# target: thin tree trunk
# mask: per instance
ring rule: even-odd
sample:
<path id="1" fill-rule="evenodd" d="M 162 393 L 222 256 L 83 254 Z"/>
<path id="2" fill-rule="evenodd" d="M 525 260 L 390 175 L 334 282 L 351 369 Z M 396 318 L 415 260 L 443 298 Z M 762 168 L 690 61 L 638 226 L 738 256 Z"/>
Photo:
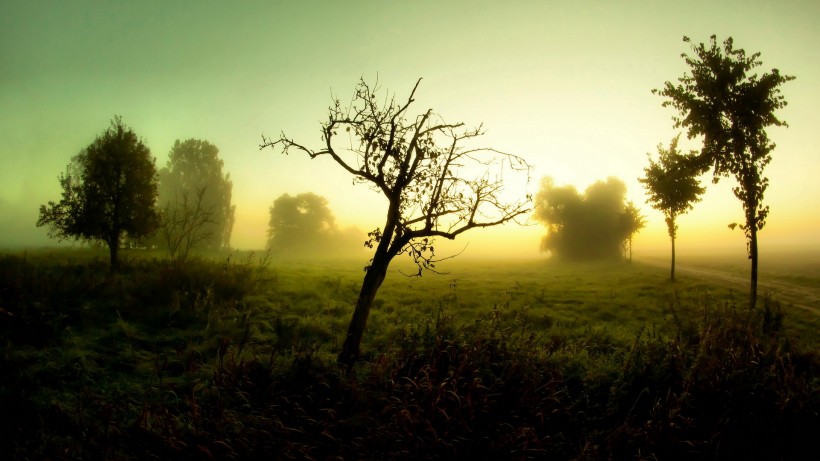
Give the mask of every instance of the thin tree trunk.
<path id="1" fill-rule="evenodd" d="M 670 281 L 674 282 L 675 280 L 675 271 L 676 257 L 675 242 L 675 238 L 674 234 L 671 238 L 671 268 Z"/>
<path id="2" fill-rule="evenodd" d="M 753 223 L 750 230 L 749 255 L 751 262 L 751 275 L 750 298 L 750 309 L 754 309 L 756 305 L 758 277 L 758 256 L 757 233 L 757 223 Z"/>
<path id="3" fill-rule="evenodd" d="M 633 240 L 631 234 L 628 241 L 629 243 L 629 260 L 628 258 L 629 263 L 632 263 L 632 258 L 633 254 L 632 247 L 632 242 Z"/>
<path id="4" fill-rule="evenodd" d="M 392 201 L 389 209 L 384 231 L 377 246 L 372 262 L 365 275 L 360 292 L 342 349 L 337 359 L 337 363 L 345 365 L 350 369 L 358 359 L 360 354 L 360 346 L 369 313 L 376 295 L 386 276 L 388 266 L 397 252 L 391 249 L 394 234 L 399 217 L 397 201 Z M 403 244 L 399 243 L 399 250 Z"/>
<path id="5" fill-rule="evenodd" d="M 668 228 L 668 234 L 671 240 L 671 262 L 670 281 L 674 282 L 675 280 L 676 248 L 675 250 L 676 231 L 677 231 L 675 222 L 676 216 L 675 212 L 671 212 L 666 216 L 666 221 Z"/>
<path id="6" fill-rule="evenodd" d="M 386 262 L 380 262 L 378 267 L 375 262 L 368 270 L 365 276 L 360 292 L 342 349 L 337 359 L 338 363 L 351 367 L 359 357 L 361 342 L 370 310 L 378 290 L 386 277 L 386 273 L 389 262 L 389 258 Z"/>

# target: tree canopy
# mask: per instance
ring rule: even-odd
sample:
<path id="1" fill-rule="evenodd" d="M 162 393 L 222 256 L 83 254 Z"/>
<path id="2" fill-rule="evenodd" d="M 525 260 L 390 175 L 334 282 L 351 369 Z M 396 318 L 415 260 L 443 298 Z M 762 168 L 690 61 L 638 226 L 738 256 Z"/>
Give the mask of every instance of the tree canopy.
<path id="1" fill-rule="evenodd" d="M 149 150 L 131 129 L 125 125 L 119 117 L 115 117 L 108 129 L 72 159 L 66 170 L 58 179 L 62 188 L 62 199 L 58 202 L 51 201 L 46 205 L 41 205 L 37 226 L 49 226 L 49 236 L 56 238 L 106 242 L 110 251 L 110 266 L 112 271 L 118 271 L 118 250 L 123 236 L 137 239 L 153 232 L 157 225 L 158 217 L 155 207 L 157 192 L 157 174 L 154 160 Z"/>
<path id="2" fill-rule="evenodd" d="M 358 357 L 361 340 L 372 303 L 393 258 L 400 254 L 407 254 L 418 264 L 419 270 L 436 266 L 434 239 L 438 237 L 452 239 L 471 229 L 503 224 L 529 212 L 529 202 L 526 197 L 504 199 L 504 175 L 519 171 L 528 177 L 529 167 L 521 157 L 473 144 L 483 133 L 482 128 L 466 128 L 463 123 L 448 123 L 430 109 L 412 115 L 409 111 L 420 83 L 420 78 L 404 102 L 397 102 L 394 97 L 381 97 L 378 85 L 370 85 L 361 79 L 348 106 L 334 100 L 321 127 L 322 145 L 318 148 L 310 148 L 282 134 L 278 139 L 263 138 L 261 148 L 280 146 L 284 152 L 298 151 L 312 158 L 327 157 L 354 178 L 354 182 L 365 183 L 387 199 L 384 225 L 370 232 L 369 246 L 376 247 L 368 267 L 339 359 L 341 363 L 352 365 Z"/>
<path id="3" fill-rule="evenodd" d="M 613 177 L 595 182 L 586 189 L 581 195 L 573 185 L 557 186 L 552 178 L 546 177 L 541 180 L 540 190 L 536 196 L 534 218 L 546 226 L 548 232 L 541 240 L 541 250 L 559 258 L 571 260 L 616 259 L 621 258 L 632 237 L 643 225 L 643 218 L 635 206 L 626 202 L 626 185 L 620 180 Z"/>
<path id="4" fill-rule="evenodd" d="M 676 221 L 678 216 L 687 212 L 693 208 L 693 204 L 700 201 L 700 197 L 705 191 L 697 178 L 697 170 L 693 165 L 694 151 L 687 155 L 681 153 L 678 149 L 679 135 L 671 140 L 668 150 L 660 143 L 657 148 L 658 156 L 657 162 L 649 155 L 649 165 L 644 170 L 644 176 L 637 179 L 644 185 L 648 196 L 647 203 L 664 214 L 668 232 L 671 240 L 671 270 L 670 279 L 675 281 L 675 243 L 678 227 Z"/>
<path id="5" fill-rule="evenodd" d="M 288 256 L 308 257 L 317 256 L 328 257 L 353 255 L 357 250 L 361 250 L 365 232 L 350 230 L 344 231 L 339 229 L 334 216 L 325 197 L 309 192 L 296 195 L 283 194 L 275 200 L 269 210 L 268 247 L 277 256 Z"/>
<path id="6" fill-rule="evenodd" d="M 733 192 L 743 205 L 745 222 L 741 227 L 746 234 L 748 255 L 751 261 L 751 278 L 750 305 L 754 306 L 756 302 L 758 254 L 756 233 L 764 227 L 769 210 L 763 203 L 763 195 L 768 186 L 768 179 L 762 173 L 771 160 L 771 152 L 776 146 L 769 138 L 766 129 L 771 126 L 787 126 L 774 113 L 788 103 L 780 92 L 780 85 L 795 78 L 781 74 L 777 68 L 758 76 L 757 70 L 762 64 L 759 53 L 747 55 L 743 49 L 735 48 L 731 36 L 719 44 L 716 35 L 711 35 L 709 44 L 691 44 L 692 54 L 682 55 L 690 70 L 678 79 L 677 85 L 667 81 L 662 89 L 652 91 L 666 98 L 662 106 L 672 106 L 678 113 L 673 119 L 675 127 L 687 128 L 688 138 L 702 137 L 703 146 L 695 162 L 702 171 L 712 168 L 714 183 L 722 177 L 734 176 L 738 183 Z M 684 37 L 683 41 L 690 44 L 690 38 Z"/>
<path id="7" fill-rule="evenodd" d="M 164 223 L 163 228 L 171 239 L 170 242 L 186 242 L 196 247 L 215 250 L 229 247 L 234 220 L 235 207 L 232 203 L 232 182 L 229 174 L 223 172 L 224 162 L 219 157 L 219 149 L 208 141 L 196 139 L 189 139 L 184 141 L 176 140 L 170 152 L 166 166 L 160 170 L 159 203 L 165 217 L 174 221 Z"/>

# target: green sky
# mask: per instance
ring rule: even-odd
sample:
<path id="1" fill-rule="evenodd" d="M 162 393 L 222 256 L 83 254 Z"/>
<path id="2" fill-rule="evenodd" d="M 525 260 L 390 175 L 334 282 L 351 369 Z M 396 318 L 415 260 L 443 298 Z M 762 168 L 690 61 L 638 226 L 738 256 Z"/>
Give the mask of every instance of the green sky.
<path id="1" fill-rule="evenodd" d="M 217 145 L 233 180 L 237 211 L 233 245 L 239 248 L 263 247 L 268 207 L 279 194 L 311 191 L 326 196 L 340 223 L 369 229 L 379 225 L 384 202 L 364 186 L 352 187 L 350 178 L 327 159 L 314 160 L 257 150 L 262 133 L 275 137 L 281 131 L 306 144 L 319 144 L 319 125 L 333 96 L 347 100 L 360 76 L 404 97 L 421 76 L 417 111 L 431 107 L 448 120 L 487 127 L 486 145 L 521 155 L 535 165 L 533 191 L 544 174 L 582 189 L 595 180 L 614 175 L 626 181 L 630 196 L 646 213 L 651 223 L 636 242 L 636 251 L 667 244 L 662 217 L 648 207 L 637 179 L 656 145 L 672 138 L 671 114 L 650 91 L 678 78 L 686 69 L 680 54 L 689 50 L 681 39 L 684 34 L 698 42 L 733 36 L 737 47 L 761 52 L 765 70 L 775 67 L 798 78 L 782 88 L 789 105 L 781 114 L 791 127 L 768 132 L 778 146 L 766 172 L 771 182 L 765 201 L 772 207 L 769 221 L 761 236 L 761 245 L 815 244 L 820 233 L 820 154 L 820 68 L 816 48 L 820 41 L 820 1 L 490 2 L 355 2 L 11 1 L 0 1 L 0 213 L 0 246 L 49 244 L 44 229 L 35 228 L 38 205 L 59 198 L 57 177 L 71 158 L 106 128 L 112 116 L 119 115 L 143 137 L 162 167 L 175 139 L 200 138 Z M 742 220 L 741 205 L 731 194 L 732 179 L 710 188 L 702 203 L 681 221 L 681 249 L 721 245 L 744 249 L 743 234 L 727 230 L 726 223 Z M 475 232 L 470 248 L 509 245 L 512 251 L 537 253 L 540 227 Z"/>

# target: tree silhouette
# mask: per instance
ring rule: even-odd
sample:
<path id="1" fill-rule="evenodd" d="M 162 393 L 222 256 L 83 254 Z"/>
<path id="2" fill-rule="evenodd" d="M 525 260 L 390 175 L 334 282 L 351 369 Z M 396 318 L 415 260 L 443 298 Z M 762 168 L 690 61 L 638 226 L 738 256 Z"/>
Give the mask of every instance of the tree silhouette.
<path id="1" fill-rule="evenodd" d="M 47 205 L 41 205 L 37 226 L 49 226 L 49 236 L 55 238 L 106 242 L 109 248 L 110 256 L 110 271 L 115 272 L 119 270 L 118 254 L 121 238 L 125 235 L 137 239 L 153 232 L 157 225 L 158 217 L 155 207 L 157 192 L 157 174 L 154 161 L 149 150 L 130 128 L 124 125 L 119 117 L 115 117 L 106 131 L 87 147 L 73 158 L 59 179 L 62 190 L 62 199 L 58 202 L 51 201 Z"/>
<path id="2" fill-rule="evenodd" d="M 611 177 L 604 181 L 597 181 L 588 187 L 582 195 L 573 186 L 556 186 L 552 178 L 544 177 L 541 183 L 541 187 L 536 197 L 534 218 L 545 225 L 547 233 L 541 240 L 541 250 L 550 253 L 556 257 L 571 260 L 618 259 L 623 256 L 625 245 L 631 246 L 629 242 L 637 231 L 643 227 L 644 221 L 638 210 L 625 201 L 626 187 L 621 180 Z"/>
<path id="3" fill-rule="evenodd" d="M 168 253 L 169 258 L 175 262 L 186 261 L 193 250 L 203 243 L 212 239 L 212 231 L 215 223 L 213 207 L 206 208 L 203 204 L 206 191 L 206 187 L 201 187 L 192 198 L 187 191 L 180 191 L 178 200 L 167 202 L 161 211 L 161 216 L 158 234 Z"/>
<path id="4" fill-rule="evenodd" d="M 764 227 L 770 209 L 761 202 L 769 180 L 762 175 L 764 167 L 769 164 L 775 144 L 769 140 L 765 129 L 770 126 L 788 126 L 775 116 L 775 111 L 788 105 L 778 87 L 795 77 L 782 75 L 777 68 L 758 76 L 755 72 L 762 63 L 757 52 L 748 57 L 743 49 L 735 49 L 731 36 L 719 45 L 715 35 L 711 35 L 708 48 L 705 44 L 691 45 L 693 55 L 682 54 L 691 71 L 678 79 L 680 83 L 676 85 L 667 81 L 662 90 L 652 90 L 668 99 L 662 105 L 674 107 L 680 115 L 673 117 L 674 127 L 687 127 L 689 139 L 703 135 L 703 146 L 696 162 L 703 172 L 713 167 L 713 180 L 716 184 L 720 177 L 734 176 L 738 184 L 733 189 L 734 195 L 742 202 L 746 222 L 741 227 L 746 235 L 748 256 L 751 262 L 750 308 L 756 305 L 758 270 L 758 231 Z M 689 43 L 691 39 L 684 37 L 684 42 Z"/>
<path id="5" fill-rule="evenodd" d="M 644 169 L 644 176 L 638 179 L 644 186 L 649 196 L 646 202 L 664 214 L 668 232 L 671 240 L 671 265 L 670 280 L 675 281 L 675 263 L 676 259 L 675 244 L 678 227 L 676 221 L 678 216 L 685 213 L 693 208 L 693 203 L 700 202 L 700 196 L 706 191 L 700 184 L 696 177 L 698 173 L 692 165 L 693 152 L 688 156 L 681 154 L 678 150 L 679 135 L 671 140 L 668 150 L 664 148 L 662 144 L 657 145 L 658 159 L 656 163 L 649 154 L 649 166 Z"/>
<path id="6" fill-rule="evenodd" d="M 192 245 L 188 251 L 199 247 L 214 250 L 229 247 L 234 220 L 235 207 L 232 203 L 232 182 L 228 173 L 223 173 L 224 162 L 219 157 L 219 151 L 216 146 L 204 140 L 188 139 L 183 142 L 176 140 L 170 152 L 166 166 L 159 171 L 159 202 L 162 208 L 169 212 L 165 216 L 178 218 L 208 215 L 208 219 L 187 219 L 184 226 L 170 223 L 163 229 L 179 231 L 185 234 L 170 235 L 172 241 L 184 241 Z M 169 240 L 162 235 L 163 243 L 167 244 Z M 196 229 L 189 228 L 196 222 Z"/>
<path id="7" fill-rule="evenodd" d="M 295 196 L 284 194 L 276 199 L 270 209 L 270 215 L 268 233 L 268 248 L 279 254 L 307 254 L 324 253 L 333 251 L 332 240 L 337 231 L 334 217 L 325 198 L 313 193 L 302 193 Z"/>
<path id="8" fill-rule="evenodd" d="M 625 239 L 622 244 L 623 248 L 624 257 L 628 262 L 632 263 L 633 245 L 633 241 L 634 235 L 638 233 L 646 224 L 645 216 L 640 213 L 640 209 L 632 202 L 630 201 L 625 204 L 624 210 L 621 214 L 619 223 L 620 231 L 623 235 L 626 235 Z"/>
<path id="9" fill-rule="evenodd" d="M 408 113 L 421 80 L 419 79 L 405 102 L 400 104 L 391 96 L 380 103 L 378 83 L 372 87 L 362 79 L 357 86 L 351 103 L 345 107 L 336 99 L 329 109 L 328 119 L 321 126 L 323 147 L 314 150 L 282 135 L 276 140 L 263 137 L 260 148 L 281 146 L 284 152 L 299 151 L 313 158 L 327 156 L 353 177 L 355 182 L 364 183 L 384 195 L 388 202 L 384 225 L 369 233 L 370 239 L 366 245 L 375 250 L 366 272 L 345 340 L 338 361 L 350 367 L 359 357 L 361 340 L 372 304 L 393 258 L 400 254 L 408 254 L 418 266 L 420 275 L 423 269 L 434 269 L 436 261 L 433 239 L 440 237 L 451 239 L 470 229 L 500 225 L 528 212 L 528 199 L 505 199 L 503 175 L 517 171 L 529 174 L 529 165 L 520 157 L 488 148 L 470 146 L 483 132 L 481 128 L 466 129 L 463 123 L 446 123 L 430 109 L 415 116 Z"/>

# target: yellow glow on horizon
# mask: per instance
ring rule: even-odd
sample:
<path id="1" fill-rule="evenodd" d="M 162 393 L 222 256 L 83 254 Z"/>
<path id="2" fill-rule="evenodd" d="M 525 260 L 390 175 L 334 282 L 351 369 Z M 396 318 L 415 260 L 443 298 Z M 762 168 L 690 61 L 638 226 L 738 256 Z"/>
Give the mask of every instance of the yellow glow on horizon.
<path id="1" fill-rule="evenodd" d="M 385 91 L 403 102 L 419 77 L 423 78 L 411 114 L 432 109 L 447 121 L 485 127 L 481 144 L 524 157 L 533 167 L 529 193 L 535 194 L 544 175 L 583 191 L 590 183 L 615 175 L 626 183 L 628 197 L 647 215 L 649 225 L 636 236 L 635 251 L 666 251 L 668 241 L 662 216 L 645 204 L 645 196 L 637 179 L 646 163 L 646 156 L 678 133 L 672 127 L 671 112 L 651 90 L 680 77 L 687 67 L 679 55 L 688 50 L 681 36 L 705 42 L 711 34 L 734 37 L 736 46 L 761 54 L 764 69 L 775 67 L 798 78 L 782 87 L 789 104 L 780 115 L 790 126 L 768 131 L 777 146 L 766 172 L 771 184 L 763 202 L 771 206 L 770 219 L 761 233 L 761 245 L 816 244 L 820 241 L 820 184 L 813 173 L 820 170 L 820 85 L 820 64 L 811 45 L 820 41 L 815 19 L 820 15 L 820 3 L 804 2 L 753 5 L 734 0 L 718 4 L 699 0 L 694 3 L 654 5 L 628 1 L 618 5 L 544 2 L 489 3 L 480 8 L 458 1 L 436 4 L 437 15 L 429 15 L 429 2 L 327 4 L 317 16 L 315 9 L 298 3 L 253 3 L 237 8 L 227 4 L 192 10 L 189 5 L 111 4 L 93 6 L 14 2 L 6 9 L 16 24 L 1 31 L 0 56 L 9 69 L 0 76 L 2 158 L 0 204 L 0 234 L 17 244 L 48 245 L 45 229 L 34 228 L 39 204 L 59 198 L 57 177 L 74 154 L 90 143 L 117 113 L 144 138 L 161 167 L 175 139 L 200 138 L 217 145 L 234 184 L 236 219 L 232 243 L 235 248 L 263 248 L 266 238 L 269 205 L 280 195 L 314 192 L 327 198 L 340 227 L 358 226 L 365 232 L 383 224 L 386 200 L 363 185 L 352 187 L 350 176 L 330 160 L 258 149 L 262 134 L 275 137 L 281 132 L 311 148 L 321 146 L 319 127 L 334 96 L 347 103 L 359 78 L 379 82 Z M 708 193 L 680 222 L 680 248 L 744 247 L 742 232 L 727 230 L 726 224 L 742 220 L 742 208 L 731 192 L 733 177 L 713 186 L 705 176 Z M 458 251 L 469 241 L 467 253 L 537 255 L 543 227 L 507 227 L 469 231 L 451 245 Z M 412 39 L 401 30 L 386 30 L 380 25 L 399 15 L 417 26 Z M 277 28 L 268 27 L 269 17 L 282 18 Z M 372 20 L 364 22 L 349 19 L 366 16 Z M 341 49 L 327 43 L 349 43 Z"/>

